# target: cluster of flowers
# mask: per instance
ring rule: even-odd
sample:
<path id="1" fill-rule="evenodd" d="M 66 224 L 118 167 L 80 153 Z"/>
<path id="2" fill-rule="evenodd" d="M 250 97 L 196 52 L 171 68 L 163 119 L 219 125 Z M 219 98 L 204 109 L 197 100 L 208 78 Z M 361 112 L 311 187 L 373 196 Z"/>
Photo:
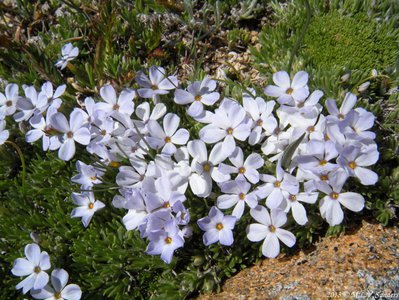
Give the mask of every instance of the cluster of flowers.
<path id="1" fill-rule="evenodd" d="M 339 110 L 334 99 L 326 99 L 328 115 L 322 114 L 323 107 L 319 102 L 323 95 L 319 89 L 310 93 L 308 86 L 308 73 L 300 71 L 291 79 L 285 71 L 273 74 L 274 85 L 267 86 L 263 93 L 278 100 L 266 101 L 251 89 L 243 93 L 242 102 L 228 98 L 221 99 L 216 82 L 207 76 L 201 81 L 192 82 L 186 89 L 180 89 L 176 76 L 166 76 L 164 68 L 152 66 L 149 70 L 149 77 L 143 72 L 138 73 L 136 79 L 139 89 L 124 89 L 118 94 L 110 84 L 100 88 L 101 99 L 86 98 L 82 108 L 75 108 L 68 118 L 59 110 L 65 86 L 60 86 L 54 92 L 51 83 L 45 83 L 39 93 L 32 87 L 23 86 L 25 97 L 19 97 L 17 85 L 7 85 L 5 96 L 0 94 L 3 115 L 13 115 L 16 122 L 27 121 L 32 126 L 25 136 L 28 143 L 42 139 L 43 150 L 58 150 L 60 159 L 69 160 L 75 155 L 75 142 L 86 146 L 87 151 L 104 165 L 120 166 L 116 181 L 120 193 L 111 201 L 114 207 L 128 210 L 122 221 L 128 230 L 139 230 L 141 237 L 148 239 L 147 254 L 159 255 L 166 263 L 170 263 L 175 250 L 183 246 L 192 233 L 189 210 L 196 208 L 187 206 L 186 196 L 189 189 L 196 197 L 207 198 L 215 191 L 218 196 L 208 215 L 196 222 L 204 232 L 203 241 L 206 246 L 217 242 L 227 246 L 233 245 L 233 229 L 248 207 L 250 215 L 257 223 L 247 225 L 247 239 L 255 242 L 264 240 L 261 252 L 267 257 L 276 257 L 280 251 L 280 241 L 292 248 L 296 241 L 295 236 L 283 228 L 289 212 L 300 226 L 307 222 L 306 205 L 315 204 L 319 198 L 320 215 L 331 225 L 341 224 L 343 217 L 342 206 L 356 212 L 363 210 L 365 200 L 360 194 L 341 190 L 349 177 L 356 177 L 363 185 L 373 185 L 378 179 L 378 175 L 366 167 L 376 164 L 379 156 L 374 133 L 368 130 L 374 125 L 374 115 L 362 108 L 354 108 L 357 100 L 355 94 L 347 93 Z M 77 161 L 78 174 L 71 180 L 81 185 L 82 192 L 71 195 L 77 207 L 72 211 L 72 217 L 81 217 L 84 227 L 88 225 L 94 213 L 106 205 L 94 197 L 93 186 L 102 183 L 104 169 L 97 164 L 87 164 Z M 204 125 L 199 132 L 199 139 L 190 140 L 190 131 L 180 127 L 180 116 L 168 112 L 160 97 L 174 90 L 174 104 L 185 106 L 189 117 Z M 261 174 L 265 158 L 277 164 L 275 174 Z M 295 150 L 288 168 L 282 167 L 282 160 L 288 148 Z M 261 145 L 262 153 L 244 153 L 248 143 L 250 146 Z M 232 211 L 230 215 L 224 215 L 222 210 Z M 293 149 L 292 144 L 299 144 Z M 142 99 L 153 99 L 148 102 Z"/>
<path id="2" fill-rule="evenodd" d="M 82 292 L 79 286 L 75 284 L 67 284 L 69 277 L 68 273 L 63 269 L 54 269 L 51 273 L 51 285 L 49 284 L 49 276 L 46 271 L 51 268 L 50 259 L 48 253 L 44 251 L 40 252 L 40 248 L 37 244 L 33 243 L 25 246 L 25 254 L 26 258 L 19 258 L 15 260 L 13 267 L 11 271 L 14 276 L 28 276 L 16 286 L 16 289 L 22 289 L 23 294 L 30 292 L 33 298 L 40 299 L 52 300 L 54 299 L 77 300 L 81 299 Z"/>

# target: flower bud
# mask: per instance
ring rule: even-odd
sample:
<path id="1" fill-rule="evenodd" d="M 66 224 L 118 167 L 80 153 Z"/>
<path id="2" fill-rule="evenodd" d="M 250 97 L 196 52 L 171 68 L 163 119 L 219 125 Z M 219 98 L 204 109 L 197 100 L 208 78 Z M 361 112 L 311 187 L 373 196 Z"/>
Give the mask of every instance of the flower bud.
<path id="1" fill-rule="evenodd" d="M 350 76 L 350 73 L 345 73 L 347 74 L 342 75 L 340 79 L 341 79 L 341 82 L 345 82 L 349 80 Z"/>
<path id="2" fill-rule="evenodd" d="M 368 88 L 370 84 L 370 82 L 368 81 L 364 83 L 359 86 L 358 91 L 361 93 L 365 92 Z"/>

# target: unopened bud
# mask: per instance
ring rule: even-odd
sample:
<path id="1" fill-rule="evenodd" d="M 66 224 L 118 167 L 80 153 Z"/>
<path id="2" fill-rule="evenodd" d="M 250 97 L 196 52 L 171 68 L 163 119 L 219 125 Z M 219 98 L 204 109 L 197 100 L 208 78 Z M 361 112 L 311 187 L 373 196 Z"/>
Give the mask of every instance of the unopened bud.
<path id="1" fill-rule="evenodd" d="M 373 69 L 371 73 L 371 74 L 373 77 L 377 77 L 378 75 L 378 71 L 375 69 Z"/>
<path id="2" fill-rule="evenodd" d="M 368 81 L 364 83 L 359 86 L 358 91 L 362 93 L 363 92 L 365 92 L 368 88 L 370 84 L 370 82 Z"/>
<path id="3" fill-rule="evenodd" d="M 350 76 L 350 73 L 347 73 L 341 76 L 341 82 L 345 82 L 349 80 Z"/>

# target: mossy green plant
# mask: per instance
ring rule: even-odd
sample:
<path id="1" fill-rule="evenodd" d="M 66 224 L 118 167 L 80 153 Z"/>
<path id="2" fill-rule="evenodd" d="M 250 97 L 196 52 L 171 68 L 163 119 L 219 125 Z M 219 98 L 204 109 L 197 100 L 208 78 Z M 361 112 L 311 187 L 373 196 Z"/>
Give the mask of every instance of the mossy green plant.
<path id="1" fill-rule="evenodd" d="M 394 65 L 398 57 L 398 42 L 399 32 L 395 30 L 388 24 L 380 24 L 361 13 L 350 16 L 342 15 L 337 11 L 333 11 L 325 15 L 315 16 L 312 20 L 304 38 L 300 54 L 304 59 L 306 64 L 321 70 L 330 70 L 344 67 L 350 70 L 370 70 L 374 69 L 381 70 Z"/>

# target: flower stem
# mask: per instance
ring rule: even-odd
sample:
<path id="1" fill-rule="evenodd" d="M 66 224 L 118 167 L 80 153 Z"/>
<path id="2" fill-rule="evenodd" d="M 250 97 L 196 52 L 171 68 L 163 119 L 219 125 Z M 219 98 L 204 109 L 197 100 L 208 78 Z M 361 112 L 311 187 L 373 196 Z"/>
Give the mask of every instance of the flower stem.
<path id="1" fill-rule="evenodd" d="M 5 141 L 5 143 L 11 145 L 16 151 L 21 161 L 22 169 L 22 189 L 23 195 L 26 195 L 26 166 L 24 157 L 22 152 L 19 146 L 15 143 L 11 141 Z"/>

